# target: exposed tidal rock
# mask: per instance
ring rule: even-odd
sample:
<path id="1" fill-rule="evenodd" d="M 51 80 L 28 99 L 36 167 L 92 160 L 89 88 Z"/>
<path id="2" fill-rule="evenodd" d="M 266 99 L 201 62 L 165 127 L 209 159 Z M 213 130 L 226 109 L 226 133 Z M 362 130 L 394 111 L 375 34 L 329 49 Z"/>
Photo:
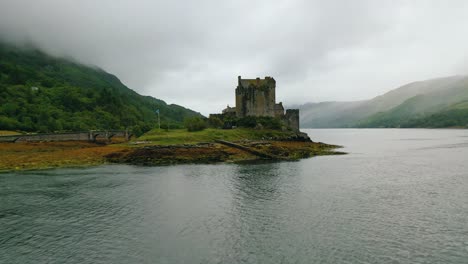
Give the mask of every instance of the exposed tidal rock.
<path id="1" fill-rule="evenodd" d="M 107 160 L 111 162 L 141 165 L 165 165 L 172 164 L 195 163 L 212 163 L 225 161 L 229 158 L 230 154 L 224 150 L 216 148 L 213 144 L 198 144 L 196 145 L 179 145 L 157 146 L 147 146 L 113 153 L 106 156 Z"/>

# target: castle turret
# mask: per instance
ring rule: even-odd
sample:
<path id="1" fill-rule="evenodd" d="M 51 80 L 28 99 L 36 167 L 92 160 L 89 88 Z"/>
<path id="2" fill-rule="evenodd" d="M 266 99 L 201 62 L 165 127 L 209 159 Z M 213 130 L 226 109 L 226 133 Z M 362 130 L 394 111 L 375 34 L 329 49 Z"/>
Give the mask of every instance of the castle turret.
<path id="1" fill-rule="evenodd" d="M 287 109 L 285 114 L 284 118 L 288 126 L 295 131 L 299 131 L 299 109 Z"/>

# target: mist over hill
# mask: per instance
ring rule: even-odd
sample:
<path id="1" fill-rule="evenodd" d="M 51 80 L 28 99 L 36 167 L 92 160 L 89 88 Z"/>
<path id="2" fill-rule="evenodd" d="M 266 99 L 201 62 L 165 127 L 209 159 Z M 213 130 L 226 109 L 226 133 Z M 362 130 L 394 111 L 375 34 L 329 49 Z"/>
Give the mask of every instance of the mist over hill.
<path id="1" fill-rule="evenodd" d="M 179 126 L 186 117 L 200 115 L 199 113 L 175 104 L 168 105 L 164 101 L 148 96 L 142 96 L 126 86 L 115 76 L 97 67 L 83 65 L 68 59 L 52 57 L 39 50 L 30 47 L 22 48 L 0 43 L 0 130 L 18 130 L 36 132 L 71 131 L 94 129 L 132 129 L 138 133 L 149 130 L 156 125 L 157 116 L 155 112 L 159 108 L 162 125 Z"/>
<path id="2" fill-rule="evenodd" d="M 448 77 L 415 82 L 403 86 L 369 100 L 350 102 L 332 102 L 308 103 L 297 107 L 301 110 L 301 126 L 311 128 L 378 127 L 441 127 L 466 126 L 468 122 L 468 76 L 452 76 Z"/>

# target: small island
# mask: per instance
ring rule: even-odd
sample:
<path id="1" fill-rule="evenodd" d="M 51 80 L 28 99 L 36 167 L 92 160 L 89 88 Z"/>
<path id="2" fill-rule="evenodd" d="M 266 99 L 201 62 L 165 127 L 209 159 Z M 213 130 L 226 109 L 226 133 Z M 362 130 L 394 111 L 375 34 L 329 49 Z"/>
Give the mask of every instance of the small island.
<path id="1" fill-rule="evenodd" d="M 272 77 L 249 79 L 243 79 L 239 76 L 236 91 L 236 107 L 226 107 L 220 114 L 211 114 L 208 119 L 196 116 L 185 119 L 185 129 L 155 128 L 139 137 L 129 140 L 132 136 L 131 132 L 92 132 L 42 135 L 44 134 L 20 135 L 16 132 L 4 131 L 0 139 L 0 171 L 39 169 L 59 167 L 88 166 L 109 163 L 144 165 L 163 165 L 197 163 L 238 162 L 251 162 L 263 160 L 290 161 L 321 155 L 344 154 L 335 150 L 339 146 L 314 142 L 304 133 L 299 131 L 299 110 L 295 109 L 284 110 L 282 103 L 276 103 L 275 93 L 276 83 Z"/>

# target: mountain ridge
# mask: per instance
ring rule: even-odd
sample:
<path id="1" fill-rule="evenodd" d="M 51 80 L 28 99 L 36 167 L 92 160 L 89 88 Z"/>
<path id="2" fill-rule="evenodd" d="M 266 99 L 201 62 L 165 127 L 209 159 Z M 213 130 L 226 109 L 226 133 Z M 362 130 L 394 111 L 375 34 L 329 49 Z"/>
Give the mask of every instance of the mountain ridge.
<path id="1" fill-rule="evenodd" d="M 139 134 L 152 128 L 156 125 L 157 119 L 156 109 L 160 110 L 162 127 L 169 126 L 174 127 L 181 126 L 183 121 L 186 117 L 201 116 L 201 114 L 176 104 L 168 104 L 162 100 L 149 96 L 139 94 L 122 83 L 118 77 L 94 65 L 90 66 L 65 58 L 51 56 L 38 49 L 27 47 L 18 47 L 0 42 L 0 130 L 18 130 L 34 132 L 71 131 L 94 129 L 117 129 L 130 128 Z"/>
<path id="2" fill-rule="evenodd" d="M 399 87 L 386 93 L 367 100 L 358 101 L 338 102 L 307 103 L 298 107 L 301 111 L 301 123 L 303 127 L 318 128 L 373 127 L 407 127 L 411 124 L 410 120 L 415 120 L 419 118 L 426 118 L 430 115 L 435 114 L 439 111 L 447 111 L 452 105 L 464 100 L 468 99 L 468 77 L 463 75 L 451 76 L 413 82 Z M 458 118 L 454 126 L 465 126 L 468 122 Z M 431 127 L 430 122 L 423 122 L 429 127 Z"/>

